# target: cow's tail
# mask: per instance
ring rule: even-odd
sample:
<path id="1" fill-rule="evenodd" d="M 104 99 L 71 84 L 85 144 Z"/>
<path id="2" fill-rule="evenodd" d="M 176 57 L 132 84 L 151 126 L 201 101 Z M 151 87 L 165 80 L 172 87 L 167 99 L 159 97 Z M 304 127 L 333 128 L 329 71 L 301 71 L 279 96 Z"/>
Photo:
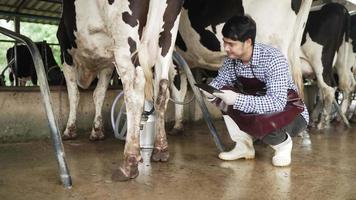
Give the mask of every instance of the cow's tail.
<path id="1" fill-rule="evenodd" d="M 300 47 L 303 33 L 312 3 L 312 0 L 303 0 L 297 16 L 294 32 L 294 37 L 292 37 L 293 43 L 292 41 L 291 45 L 288 50 L 289 50 L 288 55 L 290 60 L 292 76 L 294 81 L 298 88 L 299 95 L 303 98 L 304 98 L 304 89 L 302 73 L 302 69 L 300 59 Z"/>
<path id="2" fill-rule="evenodd" d="M 146 82 L 145 87 L 145 96 L 146 100 L 152 101 L 154 98 L 154 84 L 155 84 L 153 79 L 158 77 L 154 77 L 153 72 L 153 67 L 156 63 L 155 62 L 157 58 L 159 50 L 158 47 L 159 46 L 158 41 L 159 34 L 162 28 L 161 19 L 162 21 L 163 15 L 162 10 L 166 10 L 165 9 L 166 4 L 164 4 L 160 1 L 150 1 L 148 14 L 147 15 L 147 21 L 145 27 L 143 31 L 140 45 L 138 53 L 140 59 L 140 63 L 144 70 Z"/>
<path id="3" fill-rule="evenodd" d="M 153 88 L 153 77 L 152 68 L 150 67 L 144 67 L 145 81 L 146 81 L 145 88 L 145 99 L 149 101 L 153 100 L 154 93 Z"/>
<path id="4" fill-rule="evenodd" d="M 142 51 L 144 51 L 144 49 L 142 47 L 131 54 L 131 59 L 135 64 L 136 62 L 140 63 L 141 67 L 142 67 L 145 79 L 145 88 L 144 86 L 145 98 L 147 100 L 152 100 L 153 98 L 153 77 L 152 68 L 147 61 L 147 58 L 143 57 L 142 55 Z M 139 53 L 140 51 L 141 53 Z"/>
<path id="5" fill-rule="evenodd" d="M 144 87 L 145 99 L 148 101 L 152 101 L 154 98 L 154 80 L 153 69 L 152 56 L 154 55 L 150 54 L 149 49 L 145 43 L 141 43 L 137 53 L 138 56 L 135 57 L 138 57 L 140 59 L 139 62 L 143 70 L 145 79 L 145 89 Z"/>

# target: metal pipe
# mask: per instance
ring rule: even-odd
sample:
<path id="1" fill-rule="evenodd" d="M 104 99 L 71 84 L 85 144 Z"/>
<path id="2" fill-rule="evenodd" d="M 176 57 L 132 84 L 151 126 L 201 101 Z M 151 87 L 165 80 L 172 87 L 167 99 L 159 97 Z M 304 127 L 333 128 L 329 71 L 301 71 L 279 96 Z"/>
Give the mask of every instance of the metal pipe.
<path id="1" fill-rule="evenodd" d="M 0 74 L 2 76 L 4 76 L 5 71 L 13 64 L 14 64 L 15 61 L 14 58 L 12 59 L 11 60 L 3 70 Z"/>
<path id="2" fill-rule="evenodd" d="M 18 56 L 17 51 L 18 53 L 17 48 L 17 41 L 15 41 L 14 47 L 13 49 L 13 53 L 15 54 L 13 54 L 15 61 L 12 69 L 13 71 L 13 73 L 12 73 L 15 80 L 15 86 L 19 86 L 18 67 Z M 19 34 L 20 34 L 20 21 L 18 17 L 15 17 L 14 20 L 14 28 L 16 33 Z"/>
<path id="3" fill-rule="evenodd" d="M 185 61 L 183 57 L 176 52 L 174 50 L 173 54 L 173 58 L 184 70 L 187 76 L 188 80 L 189 83 L 198 102 L 203 113 L 203 116 L 213 137 L 213 138 L 218 149 L 222 152 L 224 151 L 224 148 L 221 142 L 220 138 L 214 125 L 211 118 L 202 96 L 200 92 L 195 85 L 196 82 L 188 65 Z"/>
<path id="4" fill-rule="evenodd" d="M 60 136 L 60 132 L 58 128 L 58 124 L 53 112 L 49 88 L 44 69 L 42 60 L 38 49 L 34 43 L 28 38 L 24 36 L 4 28 L 0 26 L 0 32 L 7 36 L 21 41 L 26 44 L 30 51 L 33 58 L 34 63 L 39 83 L 40 89 L 41 91 L 49 125 L 51 132 L 51 136 L 54 147 L 55 148 L 56 156 L 59 168 L 60 178 L 65 188 L 72 188 L 72 182 L 67 165 L 65 158 L 65 154 L 63 150 L 63 146 L 62 141 Z"/>

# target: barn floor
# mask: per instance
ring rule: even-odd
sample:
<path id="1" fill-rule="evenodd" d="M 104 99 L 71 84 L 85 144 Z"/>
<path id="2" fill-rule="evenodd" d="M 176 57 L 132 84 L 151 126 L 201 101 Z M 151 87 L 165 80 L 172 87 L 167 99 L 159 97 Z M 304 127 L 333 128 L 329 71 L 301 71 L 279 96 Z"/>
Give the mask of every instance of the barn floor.
<path id="1" fill-rule="evenodd" d="M 337 199 L 356 199 L 356 128 L 348 129 L 335 127 L 323 132 L 311 131 L 311 136 L 309 141 L 300 137 L 294 138 L 293 161 L 290 167 L 278 168 L 272 167 L 271 160 L 273 153 L 271 148 L 262 144 L 256 144 L 256 159 L 225 162 L 217 158 L 218 152 L 206 125 L 202 123 L 187 125 L 186 129 L 190 136 L 169 136 L 171 157 L 168 163 L 141 164 L 139 177 L 128 182 L 111 182 L 111 174 L 121 161 L 123 146 L 123 142 L 112 138 L 96 143 L 89 142 L 83 134 L 78 140 L 64 142 L 65 152 L 73 182 L 73 189 L 64 189 L 58 179 L 57 166 L 52 145 L 50 140 L 0 145 L 0 200 L 15 200 L 20 199 L 33 200 L 52 199 L 75 200 L 94 199 L 98 200 L 115 199 L 141 199 L 148 200 L 167 199 L 171 200 L 180 199 L 186 200 L 195 199 Z M 228 138 L 222 121 L 217 121 L 216 125 L 219 132 L 222 136 L 225 145 L 230 148 L 234 145 Z"/>

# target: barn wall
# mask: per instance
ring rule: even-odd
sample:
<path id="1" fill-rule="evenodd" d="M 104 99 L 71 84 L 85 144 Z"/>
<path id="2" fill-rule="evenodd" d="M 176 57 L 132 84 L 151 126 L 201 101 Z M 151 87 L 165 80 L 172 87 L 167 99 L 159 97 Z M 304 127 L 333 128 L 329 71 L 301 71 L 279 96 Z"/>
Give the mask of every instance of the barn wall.
<path id="1" fill-rule="evenodd" d="M 50 138 L 50 131 L 45 112 L 41 94 L 38 88 L 22 88 L 0 89 L 0 108 L 1 112 L 0 119 L 0 143 L 24 141 L 31 139 Z M 94 116 L 94 106 L 92 98 L 92 90 L 81 90 L 80 101 L 78 111 L 77 126 L 79 137 L 88 137 L 91 130 L 92 123 Z M 66 89 L 64 88 L 55 87 L 51 89 L 51 94 L 54 112 L 56 116 L 61 131 L 63 131 L 69 114 L 69 104 Z M 103 118 L 107 135 L 113 134 L 111 129 L 110 112 L 113 101 L 120 90 L 116 89 L 110 89 L 107 94 L 103 107 Z M 196 121 L 201 119 L 202 115 L 198 104 L 194 101 L 189 104 L 185 105 L 184 119 L 187 121 Z M 171 122 L 174 118 L 174 107 L 172 102 L 170 102 L 166 114 L 166 121 Z M 218 110 L 209 103 L 206 104 L 211 111 L 213 119 L 221 116 Z M 191 93 L 188 94 L 187 100 L 191 99 Z M 123 103 L 120 101 L 117 108 Z"/>

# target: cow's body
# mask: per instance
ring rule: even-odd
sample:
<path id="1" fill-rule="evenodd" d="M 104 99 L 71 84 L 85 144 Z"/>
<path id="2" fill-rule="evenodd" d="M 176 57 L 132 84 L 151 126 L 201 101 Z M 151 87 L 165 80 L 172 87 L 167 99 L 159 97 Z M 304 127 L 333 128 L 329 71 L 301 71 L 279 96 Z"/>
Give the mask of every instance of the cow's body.
<path id="1" fill-rule="evenodd" d="M 256 21 L 257 29 L 256 41 L 271 45 L 281 50 L 284 55 L 288 57 L 294 80 L 302 93 L 302 77 L 299 56 L 299 48 L 305 22 L 311 6 L 311 0 L 293 0 L 289 1 L 271 0 L 238 1 L 234 0 L 225 0 L 221 1 L 215 0 L 186 0 L 184 4 L 184 8 L 182 12 L 177 41 L 178 51 L 187 61 L 191 67 L 201 67 L 216 70 L 221 67 L 223 59 L 226 55 L 224 51 L 221 31 L 224 24 L 228 19 L 234 15 L 239 15 L 248 14 Z M 176 118 L 174 130 L 182 130 L 182 126 L 183 106 L 176 104 Z M 186 91 L 186 85 L 182 85 L 172 89 L 172 93 L 175 99 L 184 98 Z"/>
<path id="2" fill-rule="evenodd" d="M 349 104 L 349 97 L 353 88 L 354 82 L 351 70 L 352 62 L 350 59 L 354 58 L 351 56 L 352 50 L 351 44 L 349 41 L 349 29 L 350 17 L 347 10 L 343 5 L 335 3 L 325 4 L 320 10 L 310 12 L 305 30 L 303 35 L 303 39 L 301 47 L 302 52 L 303 68 L 304 74 L 314 73 L 321 93 L 320 97 L 322 104 L 316 108 L 322 108 L 320 121 L 319 119 L 318 121 L 320 110 L 315 108 L 311 119 L 317 123 L 317 128 L 321 129 L 327 127 L 330 122 L 330 114 L 333 101 L 335 97 L 335 88 L 337 84 L 334 78 L 334 72 L 333 67 L 335 64 L 335 70 L 338 76 L 338 86 L 341 91 L 343 91 L 344 100 L 342 106 L 344 114 Z"/>
<path id="3" fill-rule="evenodd" d="M 352 67 L 353 77 L 356 78 L 356 15 L 354 14 L 352 15 L 351 16 L 351 23 L 350 27 L 351 27 L 350 35 L 352 46 L 352 52 L 350 56 L 347 57 L 353 62 Z M 353 118 L 352 121 L 356 122 L 356 108 L 352 114 L 353 114 L 352 117 Z M 353 89 L 353 92 L 355 92 L 356 88 L 356 82 Z"/>
<path id="4" fill-rule="evenodd" d="M 31 80 L 33 85 L 37 85 L 37 76 L 36 71 L 32 57 L 30 52 L 27 46 L 23 45 L 17 45 L 17 72 L 16 72 L 14 64 L 10 65 L 10 69 L 9 78 L 12 86 L 14 81 L 15 77 L 17 77 L 19 82 L 18 86 L 25 86 L 27 81 Z M 50 47 L 47 43 L 43 42 L 35 42 L 36 45 L 40 52 L 47 76 L 48 81 L 49 85 L 60 85 L 63 80 L 63 74 L 60 69 L 54 58 L 52 51 Z M 8 63 L 14 58 L 14 47 L 10 47 L 7 51 L 6 55 Z"/>
<path id="5" fill-rule="evenodd" d="M 179 16 L 182 4 L 182 0 L 167 0 L 163 1 L 151 0 L 115 0 L 103 1 L 69 0 L 63 2 L 63 14 L 57 35 L 60 42 L 64 60 L 64 69 L 70 100 L 70 114 L 64 136 L 70 138 L 75 137 L 75 119 L 79 96 L 77 84 L 84 88 L 88 87 L 93 78 L 99 75 L 99 81 L 93 95 L 96 109 L 96 113 L 93 128 L 90 139 L 94 140 L 103 138 L 101 109 L 110 77 L 115 66 L 123 84 L 127 114 L 127 133 L 123 164 L 117 174 L 116 178 L 126 180 L 130 178 L 135 178 L 138 174 L 138 163 L 141 159 L 139 148 L 139 127 L 145 96 L 149 100 L 154 102 L 156 114 L 156 138 L 152 159 L 156 161 L 168 161 L 168 145 L 164 128 L 164 112 L 169 96 L 168 85 L 168 69 L 172 62 L 171 57 L 178 27 Z M 154 99 L 148 89 L 152 87 L 152 69 L 155 65 Z"/>

